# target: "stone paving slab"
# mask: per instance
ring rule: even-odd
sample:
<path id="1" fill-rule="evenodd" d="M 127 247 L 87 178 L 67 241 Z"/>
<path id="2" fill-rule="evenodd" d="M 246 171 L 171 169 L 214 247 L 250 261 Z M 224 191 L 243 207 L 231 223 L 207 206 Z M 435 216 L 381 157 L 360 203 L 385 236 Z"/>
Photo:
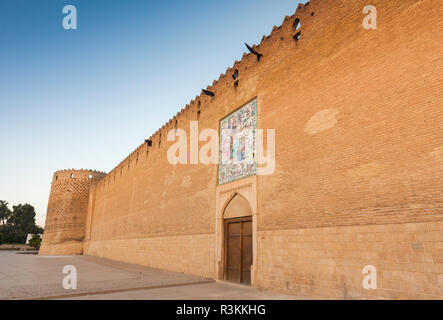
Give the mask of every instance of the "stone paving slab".
<path id="1" fill-rule="evenodd" d="M 199 277 L 166 271 L 89 256 L 47 256 L 23 255 L 8 251 L 0 251 L 0 299 L 25 299 L 55 297 L 59 297 L 72 294 L 82 294 L 121 290 L 131 290 L 139 288 L 147 288 L 207 282 L 212 282 L 212 280 Z M 65 290 L 62 285 L 64 276 L 63 269 L 66 265 L 74 265 L 77 270 L 77 290 Z"/>

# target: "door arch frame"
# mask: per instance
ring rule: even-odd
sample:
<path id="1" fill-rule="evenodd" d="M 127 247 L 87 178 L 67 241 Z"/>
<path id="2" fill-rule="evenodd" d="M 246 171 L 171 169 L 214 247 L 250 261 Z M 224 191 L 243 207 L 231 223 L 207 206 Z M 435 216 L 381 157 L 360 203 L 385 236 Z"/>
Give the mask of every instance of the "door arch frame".
<path id="1" fill-rule="evenodd" d="M 224 216 L 226 208 L 236 195 L 240 195 L 247 200 L 251 209 L 251 214 L 247 217 L 252 217 L 252 242 L 253 260 L 251 268 L 251 286 L 257 286 L 257 202 L 257 176 L 251 176 L 246 178 L 239 180 L 217 187 L 216 204 L 216 259 L 215 263 L 216 269 L 216 280 L 224 280 L 225 252 L 225 243 Z"/>

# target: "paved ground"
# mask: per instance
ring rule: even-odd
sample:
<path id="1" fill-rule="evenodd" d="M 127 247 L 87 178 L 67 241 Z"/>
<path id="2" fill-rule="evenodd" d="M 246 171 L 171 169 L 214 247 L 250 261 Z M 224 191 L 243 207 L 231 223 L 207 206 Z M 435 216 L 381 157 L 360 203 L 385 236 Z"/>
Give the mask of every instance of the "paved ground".
<path id="1" fill-rule="evenodd" d="M 168 300 L 275 300 L 290 300 L 295 299 L 295 297 L 284 295 L 280 295 L 248 287 L 238 286 L 226 283 L 216 282 L 201 284 L 194 284 L 183 286 L 162 288 L 142 290 L 134 290 L 122 292 L 74 297 L 68 299 L 83 300 Z"/>
<path id="2" fill-rule="evenodd" d="M 44 298 L 67 299 L 126 299 L 149 300 L 162 299 L 171 300 L 175 299 L 196 300 L 225 299 L 235 300 L 242 299 L 294 299 L 295 297 L 275 294 L 247 287 L 215 282 L 209 279 L 181 274 L 87 256 L 72 256 L 52 257 L 23 254 L 18 254 L 12 251 L 0 251 L 0 299 L 40 299 Z M 63 268 L 68 265 L 75 266 L 77 270 L 77 290 L 65 290 L 62 285 L 64 276 Z"/>

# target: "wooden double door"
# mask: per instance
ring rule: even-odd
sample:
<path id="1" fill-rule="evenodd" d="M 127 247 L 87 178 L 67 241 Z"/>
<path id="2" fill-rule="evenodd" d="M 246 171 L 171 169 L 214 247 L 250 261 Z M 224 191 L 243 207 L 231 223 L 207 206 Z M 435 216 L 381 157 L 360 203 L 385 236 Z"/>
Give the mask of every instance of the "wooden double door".
<path id="1" fill-rule="evenodd" d="M 249 285 L 251 284 L 251 267 L 253 259 L 252 238 L 252 217 L 246 217 L 248 218 L 226 219 L 224 224 L 225 236 L 225 280 L 236 282 Z"/>

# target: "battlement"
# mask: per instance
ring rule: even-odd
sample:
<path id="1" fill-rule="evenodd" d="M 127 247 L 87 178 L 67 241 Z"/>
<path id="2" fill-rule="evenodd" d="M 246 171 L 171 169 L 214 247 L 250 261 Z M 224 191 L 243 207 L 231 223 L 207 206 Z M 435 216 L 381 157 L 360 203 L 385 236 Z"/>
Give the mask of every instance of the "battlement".
<path id="1" fill-rule="evenodd" d="M 70 179 L 90 179 L 94 181 L 98 181 L 102 179 L 107 174 L 104 172 L 95 170 L 83 169 L 78 170 L 74 169 L 62 169 L 64 170 L 59 170 L 54 173 L 53 176 L 53 183 L 62 181 Z"/>
<path id="2" fill-rule="evenodd" d="M 318 0 L 314 0 L 305 4 L 299 4 L 294 14 L 290 16 L 286 16 L 280 26 L 274 26 L 268 36 L 264 35 L 258 45 L 251 45 L 252 49 L 263 55 L 258 62 L 257 56 L 250 52 L 244 53 L 240 61 L 236 60 L 232 67 L 228 67 L 224 73 L 220 74 L 219 78 L 209 85 L 204 89 L 214 93 L 215 97 L 210 97 L 203 93 L 197 96 L 193 99 L 165 124 L 147 139 L 153 142 L 151 147 L 146 143 L 140 144 L 135 150 L 106 175 L 104 179 L 98 184 L 98 188 L 108 184 L 117 178 L 117 173 L 122 176 L 124 169 L 129 169 L 132 165 L 137 164 L 142 155 L 147 155 L 158 146 L 167 136 L 168 132 L 192 120 L 197 120 L 197 113 L 199 117 L 214 107 L 214 103 L 223 95 L 229 95 L 241 90 L 243 83 L 247 83 L 250 77 L 255 77 L 257 73 L 263 73 L 263 71 L 274 66 L 276 53 L 280 57 L 285 54 L 290 55 L 296 54 L 296 50 L 302 45 L 303 32 L 305 28 L 311 24 L 317 10 L 320 10 Z M 234 79 L 234 73 L 237 77 Z M 257 70 L 259 67 L 261 71 Z"/>
<path id="3" fill-rule="evenodd" d="M 248 75 L 247 72 L 248 68 L 252 68 L 258 63 L 265 64 L 272 59 L 274 52 L 274 46 L 276 42 L 286 41 L 292 43 L 297 47 L 297 43 L 301 38 L 301 34 L 303 27 L 301 23 L 306 21 L 315 15 L 314 6 L 310 1 L 305 4 L 299 4 L 295 13 L 291 16 L 286 16 L 280 26 L 274 26 L 271 32 L 268 36 L 264 35 L 258 45 L 252 45 L 252 49 L 256 50 L 263 55 L 259 62 L 253 53 L 244 53 L 240 61 L 236 60 L 232 67 L 228 67 L 225 73 L 220 74 L 219 78 L 213 81 L 212 85 L 208 85 L 205 90 L 213 92 L 216 96 L 210 97 L 203 93 L 197 96 L 193 99 L 173 117 L 152 135 L 149 139 L 155 142 L 169 130 L 173 129 L 176 122 L 181 118 L 187 118 L 190 112 L 203 111 L 213 100 L 217 99 L 217 94 L 222 90 L 235 90 L 241 81 L 245 81 Z M 240 78 L 236 81 L 233 77 L 234 73 L 238 74 Z"/>

